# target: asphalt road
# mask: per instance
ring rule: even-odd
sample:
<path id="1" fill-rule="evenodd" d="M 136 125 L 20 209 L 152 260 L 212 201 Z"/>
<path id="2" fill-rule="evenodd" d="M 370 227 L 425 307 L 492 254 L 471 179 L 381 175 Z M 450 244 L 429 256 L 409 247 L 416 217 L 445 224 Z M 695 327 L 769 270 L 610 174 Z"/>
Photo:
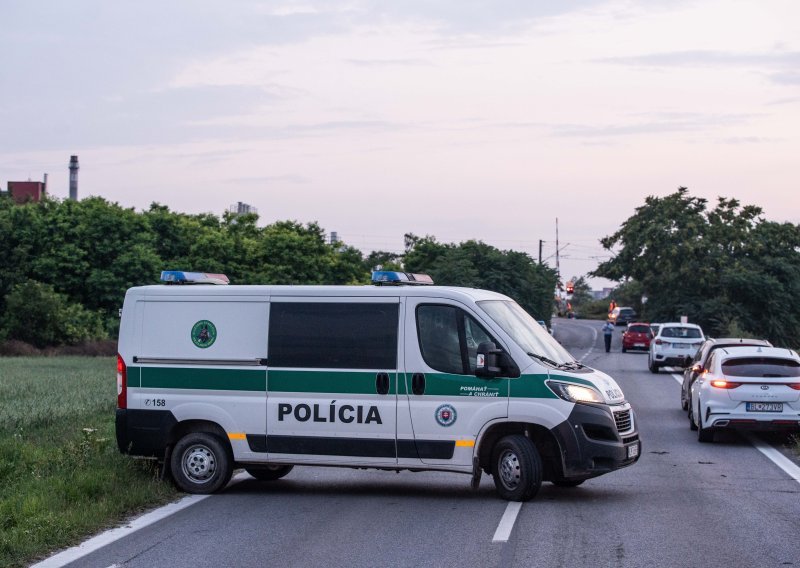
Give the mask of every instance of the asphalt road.
<path id="1" fill-rule="evenodd" d="M 557 320 L 555 336 L 586 364 L 607 372 L 617 380 L 637 413 L 643 455 L 636 465 L 592 480 L 576 488 L 558 488 L 546 482 L 535 500 L 522 505 L 507 542 L 491 542 L 509 503 L 496 497 L 491 479 L 485 475 L 477 492 L 469 490 L 469 477 L 458 474 L 366 471 L 298 467 L 282 481 L 264 484 L 248 477 L 228 489 L 74 562 L 71 566 L 106 568 L 113 565 L 129 567 L 312 566 L 371 567 L 375 566 L 588 567 L 741 567 L 800 566 L 800 485 L 744 439 L 732 434 L 713 444 L 699 444 L 679 403 L 679 383 L 666 371 L 654 376 L 647 370 L 645 354 L 620 352 L 618 331 L 610 354 L 604 352 L 599 322 Z"/>

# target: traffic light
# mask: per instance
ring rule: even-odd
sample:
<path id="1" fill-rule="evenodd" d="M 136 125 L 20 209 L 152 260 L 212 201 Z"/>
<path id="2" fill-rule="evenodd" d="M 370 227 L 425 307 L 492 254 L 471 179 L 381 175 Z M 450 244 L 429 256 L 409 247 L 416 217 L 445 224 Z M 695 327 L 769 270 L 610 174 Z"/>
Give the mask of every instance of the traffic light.
<path id="1" fill-rule="evenodd" d="M 566 284 L 566 293 L 569 294 L 573 294 L 574 292 L 574 284 L 572 281 L 568 281 Z"/>

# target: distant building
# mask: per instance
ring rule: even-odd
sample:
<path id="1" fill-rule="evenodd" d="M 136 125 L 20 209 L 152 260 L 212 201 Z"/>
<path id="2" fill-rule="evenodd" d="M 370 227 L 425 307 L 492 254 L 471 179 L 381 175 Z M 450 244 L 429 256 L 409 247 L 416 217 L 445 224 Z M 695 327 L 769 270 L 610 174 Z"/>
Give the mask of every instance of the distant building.
<path id="1" fill-rule="evenodd" d="M 229 207 L 229 212 L 238 215 L 248 214 L 252 213 L 257 214 L 258 212 L 257 208 L 253 206 L 246 203 L 241 202 L 237 202 Z"/>
<path id="2" fill-rule="evenodd" d="M 34 181 L 10 181 L 6 184 L 8 189 L 7 194 L 18 204 L 23 204 L 29 202 L 40 202 L 46 193 L 46 179 L 42 182 Z"/>

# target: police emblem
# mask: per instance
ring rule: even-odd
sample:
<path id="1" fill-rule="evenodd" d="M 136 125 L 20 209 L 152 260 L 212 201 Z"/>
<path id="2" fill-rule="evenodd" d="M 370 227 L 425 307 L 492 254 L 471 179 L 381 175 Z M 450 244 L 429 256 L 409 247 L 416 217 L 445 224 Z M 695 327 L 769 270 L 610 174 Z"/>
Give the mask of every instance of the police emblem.
<path id="1" fill-rule="evenodd" d="M 200 348 L 207 348 L 214 344 L 217 337 L 217 331 L 215 326 L 210 320 L 200 320 L 192 327 L 191 334 L 191 339 L 194 345 Z"/>
<path id="2" fill-rule="evenodd" d="M 435 414 L 436 421 L 442 426 L 447 427 L 451 426 L 456 421 L 457 413 L 454 407 L 449 404 L 443 404 L 436 409 Z"/>

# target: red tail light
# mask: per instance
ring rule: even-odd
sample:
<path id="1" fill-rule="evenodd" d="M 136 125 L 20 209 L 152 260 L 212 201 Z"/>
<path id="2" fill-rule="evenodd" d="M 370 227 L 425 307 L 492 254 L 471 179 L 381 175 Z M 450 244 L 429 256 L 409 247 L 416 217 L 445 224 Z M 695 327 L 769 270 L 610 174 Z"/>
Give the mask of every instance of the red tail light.
<path id="1" fill-rule="evenodd" d="M 664 342 L 660 339 L 656 339 L 655 342 L 656 345 L 662 345 L 663 343 Z"/>
<path id="2" fill-rule="evenodd" d="M 127 371 L 125 363 L 122 357 L 118 353 L 117 360 L 117 407 L 121 409 L 127 409 Z"/>
<path id="3" fill-rule="evenodd" d="M 795 390 L 800 390 L 800 383 L 789 383 L 786 385 Z"/>
<path id="4" fill-rule="evenodd" d="M 739 387 L 743 383 L 731 382 L 720 379 L 715 379 L 710 381 L 711 385 L 717 388 L 728 389 L 733 389 Z"/>

